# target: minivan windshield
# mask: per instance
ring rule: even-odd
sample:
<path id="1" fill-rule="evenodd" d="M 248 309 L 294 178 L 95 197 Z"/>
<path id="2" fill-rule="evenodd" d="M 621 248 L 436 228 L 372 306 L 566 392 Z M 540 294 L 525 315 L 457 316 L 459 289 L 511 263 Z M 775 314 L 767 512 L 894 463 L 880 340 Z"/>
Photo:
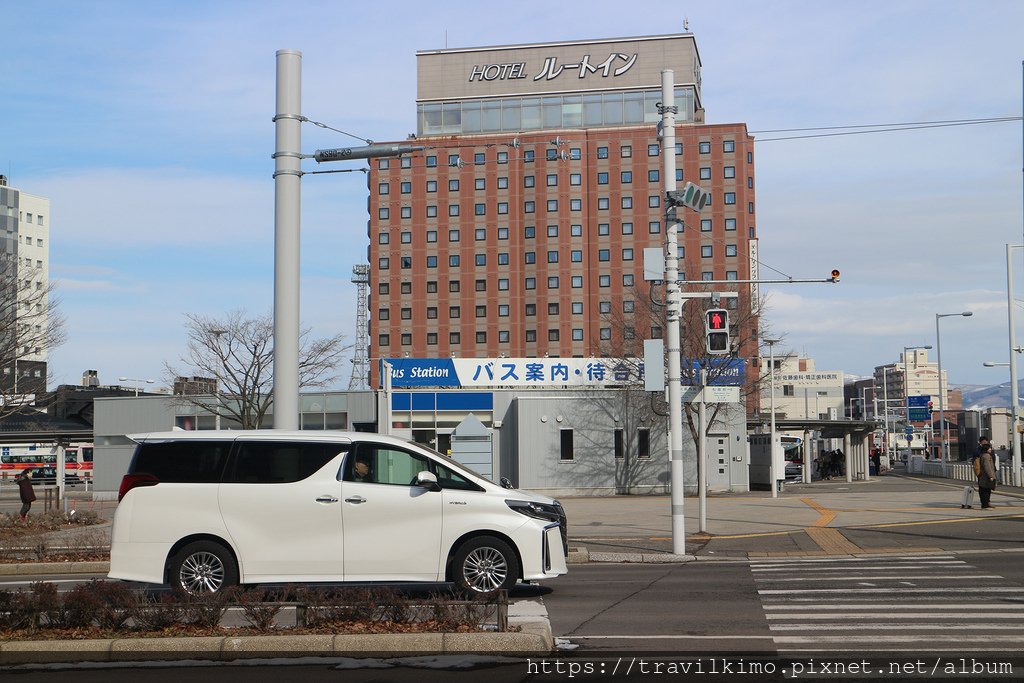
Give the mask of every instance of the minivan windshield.
<path id="1" fill-rule="evenodd" d="M 452 469 L 479 479 L 489 481 L 488 478 L 468 467 L 456 461 L 451 457 L 443 454 L 429 446 L 421 443 L 409 440 L 409 442 L 420 448 L 429 452 L 443 459 L 444 465 Z"/>

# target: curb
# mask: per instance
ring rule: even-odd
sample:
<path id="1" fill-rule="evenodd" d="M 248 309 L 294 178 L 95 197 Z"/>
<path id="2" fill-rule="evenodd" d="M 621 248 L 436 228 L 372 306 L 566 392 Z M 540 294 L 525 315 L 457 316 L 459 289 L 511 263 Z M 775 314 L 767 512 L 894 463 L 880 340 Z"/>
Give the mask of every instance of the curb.
<path id="1" fill-rule="evenodd" d="M 90 561 L 88 562 L 48 562 L 26 563 L 0 563 L 0 576 L 10 576 L 32 574 L 78 574 L 109 573 L 110 561 Z"/>
<path id="2" fill-rule="evenodd" d="M 408 654 L 448 654 L 545 655 L 552 653 L 554 645 L 549 623 L 545 622 L 522 623 L 520 633 L 468 633 L 289 635 L 101 639 L 73 641 L 17 641 L 0 643 L 0 665 L 43 664 L 67 662 L 96 662 L 200 660 L 229 661 L 243 659 L 278 657 L 369 657 L 382 655 L 392 657 Z"/>

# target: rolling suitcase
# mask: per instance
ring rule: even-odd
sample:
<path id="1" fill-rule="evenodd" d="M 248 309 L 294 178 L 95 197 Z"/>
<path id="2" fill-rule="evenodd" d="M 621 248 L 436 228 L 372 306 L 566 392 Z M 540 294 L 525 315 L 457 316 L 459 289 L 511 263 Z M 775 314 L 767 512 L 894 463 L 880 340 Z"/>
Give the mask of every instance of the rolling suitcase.
<path id="1" fill-rule="evenodd" d="M 972 508 L 974 493 L 974 488 L 971 486 L 965 486 L 963 490 L 961 502 L 961 509 L 970 509 Z"/>

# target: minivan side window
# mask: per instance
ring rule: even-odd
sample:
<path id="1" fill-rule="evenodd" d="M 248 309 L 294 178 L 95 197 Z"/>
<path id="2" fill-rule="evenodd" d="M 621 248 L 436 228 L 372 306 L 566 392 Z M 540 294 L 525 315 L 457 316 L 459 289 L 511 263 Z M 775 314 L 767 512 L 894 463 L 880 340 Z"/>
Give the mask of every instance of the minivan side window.
<path id="1" fill-rule="evenodd" d="M 371 483 L 410 486 L 415 483 L 418 473 L 422 471 L 431 471 L 427 457 L 383 445 L 364 443 L 358 445 L 354 459 L 349 457 L 345 467 L 344 481 L 356 481 L 353 471 L 354 461 L 365 461 L 369 466 L 369 474 L 362 481 Z"/>
<path id="2" fill-rule="evenodd" d="M 259 483 L 264 484 L 291 483 L 303 480 L 315 473 L 341 453 L 346 451 L 349 447 L 345 444 L 239 441 L 231 458 L 224 477 L 224 483 Z"/>
<path id="3" fill-rule="evenodd" d="M 438 483 L 442 489 L 446 489 L 472 491 L 484 491 L 484 489 L 453 470 L 439 463 L 435 463 L 435 473 L 438 479 Z"/>
<path id="4" fill-rule="evenodd" d="M 183 440 L 181 441 L 144 443 L 137 447 L 129 472 L 135 474 L 145 473 L 153 475 L 162 482 L 175 483 L 219 483 L 232 443 L 228 441 L 201 441 Z"/>

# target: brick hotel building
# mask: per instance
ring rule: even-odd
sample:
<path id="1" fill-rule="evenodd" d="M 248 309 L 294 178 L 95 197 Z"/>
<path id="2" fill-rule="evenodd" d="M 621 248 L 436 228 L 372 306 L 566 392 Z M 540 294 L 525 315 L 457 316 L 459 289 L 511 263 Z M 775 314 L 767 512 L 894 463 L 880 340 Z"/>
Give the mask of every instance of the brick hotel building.
<path id="1" fill-rule="evenodd" d="M 654 36 L 418 52 L 417 131 L 411 143 L 427 149 L 401 158 L 372 160 L 369 175 L 370 357 L 557 357 L 638 354 L 642 338 L 662 338 L 660 322 L 648 312 L 649 285 L 643 280 L 643 248 L 665 246 L 662 164 L 657 134 L 662 69 L 675 70 L 677 182 L 693 181 L 710 191 L 712 202 L 699 213 L 679 209 L 686 228 L 680 238 L 680 273 L 687 280 L 746 280 L 756 273 L 754 146 L 744 124 L 705 124 L 701 96 L 700 59 L 692 34 Z M 710 285 L 711 290 L 740 292 L 741 299 L 723 299 L 725 307 L 749 307 L 757 292 L 746 285 Z M 746 316 L 744 326 L 756 326 L 756 317 Z"/>

